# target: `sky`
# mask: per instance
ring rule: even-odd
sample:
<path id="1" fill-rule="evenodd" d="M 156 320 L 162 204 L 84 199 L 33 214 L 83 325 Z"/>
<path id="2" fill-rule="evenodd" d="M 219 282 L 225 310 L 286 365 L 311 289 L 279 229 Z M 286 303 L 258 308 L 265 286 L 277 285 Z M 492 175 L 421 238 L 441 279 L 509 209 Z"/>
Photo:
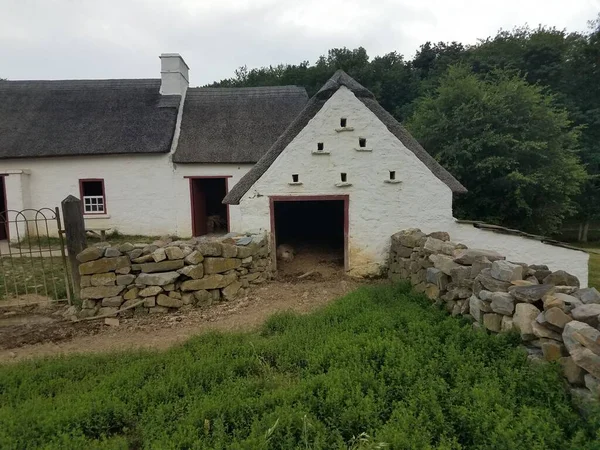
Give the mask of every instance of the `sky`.
<path id="1" fill-rule="evenodd" d="M 600 10 L 600 0 L 271 0 L 0 0 L 0 78 L 16 79 L 92 79 L 115 78 L 159 78 L 160 72 L 159 53 L 180 52 L 190 68 L 190 86 L 199 86 L 233 76 L 236 68 L 246 64 L 249 68 L 287 63 L 312 62 L 333 47 L 365 47 L 370 57 L 396 51 L 410 59 L 425 41 L 455 41 L 472 44 L 503 29 L 528 24 L 533 27 L 542 24 L 572 31 L 585 31 L 589 20 L 596 18 Z"/>

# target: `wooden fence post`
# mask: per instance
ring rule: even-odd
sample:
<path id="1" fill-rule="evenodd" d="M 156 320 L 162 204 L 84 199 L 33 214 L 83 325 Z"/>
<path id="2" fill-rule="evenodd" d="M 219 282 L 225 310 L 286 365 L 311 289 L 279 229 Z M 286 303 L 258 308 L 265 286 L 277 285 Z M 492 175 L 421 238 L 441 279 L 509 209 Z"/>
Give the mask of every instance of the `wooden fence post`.
<path id="1" fill-rule="evenodd" d="M 76 298 L 79 298 L 80 284 L 79 264 L 76 257 L 79 253 L 87 247 L 87 243 L 83 213 L 82 201 L 71 194 L 61 202 L 68 257 L 70 263 L 72 276 L 73 290 Z"/>

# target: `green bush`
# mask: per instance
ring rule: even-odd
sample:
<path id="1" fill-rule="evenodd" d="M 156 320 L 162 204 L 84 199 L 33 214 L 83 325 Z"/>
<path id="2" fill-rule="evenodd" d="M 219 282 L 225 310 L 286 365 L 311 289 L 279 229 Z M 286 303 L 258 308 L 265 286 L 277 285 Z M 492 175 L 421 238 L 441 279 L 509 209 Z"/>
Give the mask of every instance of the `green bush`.
<path id="1" fill-rule="evenodd" d="M 273 316 L 257 334 L 206 334 L 168 351 L 69 357 L 0 367 L 0 447 L 10 449 L 43 448 L 279 449 L 385 448 L 420 449 L 501 449 L 598 448 L 600 416 L 592 412 L 584 421 L 574 408 L 556 366 L 529 363 L 515 336 L 474 332 L 469 324 L 432 308 L 426 300 L 401 285 L 362 288 L 317 313 L 305 317 L 286 313 Z"/>

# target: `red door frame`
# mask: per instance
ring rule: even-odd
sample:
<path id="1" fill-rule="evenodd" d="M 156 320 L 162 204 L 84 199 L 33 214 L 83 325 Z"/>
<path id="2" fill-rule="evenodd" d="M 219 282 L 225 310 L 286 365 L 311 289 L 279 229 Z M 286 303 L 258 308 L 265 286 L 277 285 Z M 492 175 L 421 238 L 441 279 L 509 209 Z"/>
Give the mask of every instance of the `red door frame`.
<path id="1" fill-rule="evenodd" d="M 194 211 L 194 201 L 193 180 L 198 179 L 225 179 L 225 194 L 229 193 L 228 180 L 233 175 L 218 175 L 216 176 L 184 176 L 183 179 L 189 179 L 190 201 L 190 208 L 192 223 L 192 236 L 196 227 L 196 223 Z M 227 231 L 230 232 L 230 226 L 231 228 L 230 219 L 230 205 L 228 204 L 226 205 L 227 225 Z"/>
<path id="2" fill-rule="evenodd" d="M 274 208 L 276 202 L 309 201 L 331 201 L 335 200 L 344 202 L 344 267 L 345 271 L 349 271 L 348 262 L 348 246 L 349 224 L 349 195 L 305 195 L 301 196 L 270 196 L 269 198 L 270 220 L 272 251 L 275 256 L 276 250 L 276 236 Z M 277 258 L 273 256 L 273 269 L 277 270 Z"/>
<path id="3" fill-rule="evenodd" d="M 4 203 L 5 211 L 0 211 L 0 214 L 5 213 L 6 217 L 4 217 L 5 221 L 3 225 L 5 230 L 6 239 L 10 242 L 10 232 L 8 220 L 8 212 L 7 214 L 8 208 L 7 195 L 5 179 L 6 175 L 0 175 L 0 182 L 2 186 L 2 188 Z"/>

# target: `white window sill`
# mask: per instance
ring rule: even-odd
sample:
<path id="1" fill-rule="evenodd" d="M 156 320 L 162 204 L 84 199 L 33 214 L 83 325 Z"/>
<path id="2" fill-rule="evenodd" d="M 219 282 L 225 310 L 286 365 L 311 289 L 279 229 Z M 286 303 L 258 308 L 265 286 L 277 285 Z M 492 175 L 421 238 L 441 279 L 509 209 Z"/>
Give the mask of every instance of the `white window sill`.
<path id="1" fill-rule="evenodd" d="M 337 132 L 354 131 L 354 127 L 339 127 L 341 128 L 336 128 L 335 131 Z"/>
<path id="2" fill-rule="evenodd" d="M 312 151 L 312 154 L 315 155 L 328 155 L 331 153 L 328 151 Z"/>
<path id="3" fill-rule="evenodd" d="M 372 152 L 373 150 L 372 148 L 360 147 L 356 148 L 355 147 L 355 151 L 362 152 Z"/>
<path id="4" fill-rule="evenodd" d="M 302 185 L 304 183 L 300 182 L 289 182 L 288 185 L 294 186 L 298 185 Z"/>
<path id="5" fill-rule="evenodd" d="M 403 181 L 399 180 L 393 180 L 388 179 L 384 180 L 384 183 L 391 184 L 399 184 Z"/>
<path id="6" fill-rule="evenodd" d="M 352 183 L 346 182 L 339 182 L 334 185 L 337 187 L 347 187 L 352 186 Z"/>
<path id="7" fill-rule="evenodd" d="M 92 214 L 84 213 L 84 219 L 109 219 L 112 217 L 108 214 Z"/>

